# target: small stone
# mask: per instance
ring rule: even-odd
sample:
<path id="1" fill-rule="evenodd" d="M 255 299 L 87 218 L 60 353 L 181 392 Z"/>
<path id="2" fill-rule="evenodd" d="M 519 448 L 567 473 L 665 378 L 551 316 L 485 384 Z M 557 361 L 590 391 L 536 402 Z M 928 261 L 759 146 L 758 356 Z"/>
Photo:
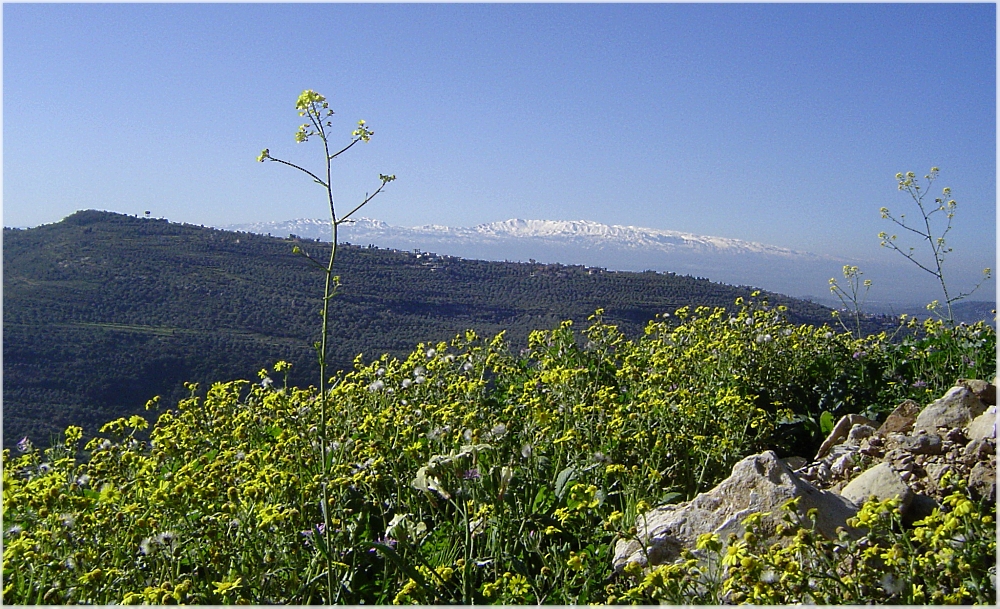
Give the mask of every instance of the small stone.
<path id="1" fill-rule="evenodd" d="M 961 428 L 953 428 L 948 431 L 944 437 L 946 442 L 965 445 L 968 441 L 968 439 Z"/>
<path id="2" fill-rule="evenodd" d="M 915 464 L 911 461 L 908 461 L 897 464 L 895 469 L 899 471 L 906 472 L 912 472 L 915 468 Z"/>
<path id="3" fill-rule="evenodd" d="M 875 429 L 872 426 L 864 424 L 856 424 L 850 429 L 846 443 L 857 446 L 865 439 L 870 437 L 875 433 Z"/>
<path id="4" fill-rule="evenodd" d="M 973 493 L 974 498 L 986 498 L 987 501 L 994 502 L 996 498 L 996 482 L 997 474 L 995 464 L 983 462 L 978 462 L 969 473 L 968 484 Z"/>
<path id="5" fill-rule="evenodd" d="M 830 467 L 832 473 L 837 476 L 841 476 L 849 472 L 853 463 L 853 455 L 849 454 L 845 454 L 838 458 Z"/>
<path id="6" fill-rule="evenodd" d="M 864 455 L 871 456 L 876 456 L 881 452 L 877 447 L 869 446 L 863 446 L 859 449 L 859 453 Z"/>
<path id="7" fill-rule="evenodd" d="M 972 463 L 983 460 L 987 460 L 989 456 L 995 454 L 995 444 L 986 438 L 981 438 L 972 441 L 965 447 L 964 452 L 965 461 L 971 465 Z"/>
<path id="8" fill-rule="evenodd" d="M 941 437 L 936 434 L 925 433 L 920 435 L 905 437 L 899 442 L 900 447 L 914 454 L 941 454 L 945 452 Z"/>

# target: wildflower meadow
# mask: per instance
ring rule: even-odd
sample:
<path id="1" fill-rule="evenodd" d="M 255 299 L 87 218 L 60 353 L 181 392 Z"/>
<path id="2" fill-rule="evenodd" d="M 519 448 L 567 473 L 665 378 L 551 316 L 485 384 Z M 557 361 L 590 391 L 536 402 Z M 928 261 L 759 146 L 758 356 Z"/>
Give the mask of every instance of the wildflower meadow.
<path id="1" fill-rule="evenodd" d="M 956 480 L 953 498 L 934 516 L 908 530 L 894 523 L 892 505 L 868 505 L 857 518 L 870 532 L 859 540 L 828 541 L 810 534 L 807 522 L 788 529 L 798 542 L 784 549 L 757 547 L 751 535 L 713 563 L 695 560 L 655 569 L 613 572 L 610 559 L 614 541 L 634 535 L 635 516 L 655 505 L 688 499 L 720 482 L 740 458 L 771 447 L 788 451 L 820 442 L 823 411 L 885 413 L 906 397 L 925 403 L 960 378 L 993 378 L 996 333 L 986 324 L 948 327 L 939 321 L 904 322 L 896 336 L 883 334 L 859 339 L 831 329 L 791 325 L 780 310 L 757 300 L 738 303 L 739 311 L 681 309 L 649 323 L 644 336 L 630 341 L 596 314 L 582 332 L 569 324 L 532 334 L 528 348 L 513 353 L 502 337 L 482 338 L 470 332 L 448 343 L 418 345 L 404 361 L 382 356 L 329 378 L 329 417 L 325 450 L 320 450 L 318 389 L 286 386 L 287 363 L 279 362 L 253 382 L 242 380 L 195 388 L 180 404 L 149 403 L 150 421 L 137 416 L 110 422 L 83 448 L 80 428 L 69 427 L 62 443 L 43 450 L 26 444 L 3 453 L 4 601 L 11 603 L 493 603 L 800 602 L 808 592 L 816 602 L 985 602 L 995 594 L 988 570 L 995 567 L 995 505 L 972 503 Z M 831 569 L 849 575 L 831 580 Z"/>

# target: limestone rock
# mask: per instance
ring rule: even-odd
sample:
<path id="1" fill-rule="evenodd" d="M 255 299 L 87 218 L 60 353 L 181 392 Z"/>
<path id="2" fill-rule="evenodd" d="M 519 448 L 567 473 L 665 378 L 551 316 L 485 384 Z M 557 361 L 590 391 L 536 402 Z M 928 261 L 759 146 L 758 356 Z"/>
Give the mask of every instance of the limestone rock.
<path id="1" fill-rule="evenodd" d="M 994 502 L 996 498 L 996 489 L 997 475 L 995 461 L 979 461 L 972 469 L 969 475 L 968 483 L 969 487 L 973 492 L 973 496 L 978 498 L 985 497 L 989 502 Z"/>
<path id="2" fill-rule="evenodd" d="M 923 430 L 929 433 L 935 433 L 939 427 L 947 428 L 964 427 L 986 410 L 986 406 L 974 393 L 964 386 L 954 386 L 944 396 L 929 405 L 920 412 L 914 424 L 914 432 Z"/>
<path id="3" fill-rule="evenodd" d="M 869 469 L 857 477 L 841 490 L 841 495 L 859 506 L 868 500 L 873 495 L 881 501 L 897 497 L 901 499 L 901 509 L 904 514 L 913 499 L 914 493 L 895 471 L 889 463 L 883 462 Z"/>
<path id="4" fill-rule="evenodd" d="M 997 418 L 995 406 L 990 406 L 985 412 L 974 419 L 969 425 L 967 436 L 972 441 L 989 437 L 996 438 L 996 426 Z"/>
<path id="5" fill-rule="evenodd" d="M 739 536 L 744 532 L 741 521 L 754 512 L 772 512 L 761 521 L 771 530 L 780 520 L 781 508 L 788 500 L 799 497 L 799 511 L 803 516 L 811 508 L 818 508 L 817 528 L 824 535 L 835 539 L 837 527 L 846 527 L 846 520 L 856 513 L 856 507 L 847 499 L 834 493 L 817 489 L 800 478 L 770 451 L 745 458 L 734 466 L 732 475 L 713 489 L 685 503 L 658 507 L 638 517 L 636 523 L 638 540 L 621 540 L 616 544 L 613 565 L 618 571 L 631 561 L 648 566 L 673 562 L 684 548 L 693 549 L 700 534 L 716 533 L 725 544 L 731 532 Z"/>
<path id="6" fill-rule="evenodd" d="M 996 386 L 983 380 L 971 379 L 960 379 L 956 382 L 956 386 L 964 386 L 974 393 L 984 404 L 996 406 Z"/>

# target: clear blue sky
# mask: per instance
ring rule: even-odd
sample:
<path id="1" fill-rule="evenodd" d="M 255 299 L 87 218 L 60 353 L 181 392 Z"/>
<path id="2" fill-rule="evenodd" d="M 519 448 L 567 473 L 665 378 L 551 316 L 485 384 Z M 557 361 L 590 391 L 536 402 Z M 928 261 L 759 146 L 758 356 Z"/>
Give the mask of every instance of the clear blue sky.
<path id="1" fill-rule="evenodd" d="M 337 197 L 343 210 L 376 186 L 380 171 L 399 178 L 364 214 L 397 225 L 441 224 L 461 227 L 510 218 L 588 220 L 741 238 L 809 251 L 867 258 L 891 255 L 878 247 L 877 232 L 892 228 L 878 216 L 879 206 L 902 211 L 909 201 L 895 189 L 895 172 L 941 166 L 940 186 L 950 186 L 959 205 L 953 237 L 956 263 L 996 266 L 996 7 L 992 4 L 454 5 L 222 4 L 130 5 L 4 4 L 3 9 L 3 225 L 30 226 L 57 221 L 78 209 L 97 208 L 207 225 L 325 216 L 321 189 L 290 169 L 254 161 L 264 146 L 274 155 L 316 166 L 318 147 L 294 143 L 296 96 L 307 87 L 323 92 L 338 113 L 334 128 L 346 144 L 355 121 L 363 117 L 376 133 L 370 144 L 353 149 L 336 167 Z"/>

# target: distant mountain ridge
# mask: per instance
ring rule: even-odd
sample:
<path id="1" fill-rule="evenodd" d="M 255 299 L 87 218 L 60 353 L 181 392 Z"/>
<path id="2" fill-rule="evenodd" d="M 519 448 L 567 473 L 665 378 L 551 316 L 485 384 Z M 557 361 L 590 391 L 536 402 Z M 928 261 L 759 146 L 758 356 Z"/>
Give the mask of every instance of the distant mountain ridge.
<path id="1" fill-rule="evenodd" d="M 569 221 L 512 219 L 465 228 L 434 225 L 399 227 L 369 218 L 359 218 L 356 222 L 339 227 L 338 237 L 341 242 L 406 250 L 420 250 L 470 259 L 522 261 L 535 260 L 546 263 L 579 264 L 616 270 L 672 272 L 706 278 L 731 285 L 758 286 L 772 291 L 793 295 L 810 294 L 825 288 L 830 277 L 840 276 L 842 267 L 848 260 L 749 241 L 668 230 L 604 224 L 581 220 Z M 329 220 L 299 219 L 285 222 L 266 222 L 226 225 L 217 228 L 285 237 L 292 234 L 304 238 L 330 241 Z"/>
<path id="2" fill-rule="evenodd" d="M 451 227 L 439 225 L 427 225 L 412 227 L 398 227 L 370 218 L 361 218 L 340 228 L 343 241 L 364 236 L 386 238 L 437 239 L 443 243 L 449 241 L 468 242 L 516 239 L 538 239 L 558 241 L 592 247 L 597 246 L 640 249 L 658 249 L 664 252 L 687 250 L 703 253 L 762 254 L 792 258 L 839 260 L 835 258 L 776 246 L 730 238 L 700 235 L 677 231 L 618 225 L 609 225 L 583 220 L 568 221 L 511 219 L 468 227 Z M 281 236 L 292 234 L 306 238 L 330 241 L 331 236 L 329 220 L 315 219 L 297 219 L 284 222 L 268 222 L 237 224 L 217 227 L 223 229 Z"/>

